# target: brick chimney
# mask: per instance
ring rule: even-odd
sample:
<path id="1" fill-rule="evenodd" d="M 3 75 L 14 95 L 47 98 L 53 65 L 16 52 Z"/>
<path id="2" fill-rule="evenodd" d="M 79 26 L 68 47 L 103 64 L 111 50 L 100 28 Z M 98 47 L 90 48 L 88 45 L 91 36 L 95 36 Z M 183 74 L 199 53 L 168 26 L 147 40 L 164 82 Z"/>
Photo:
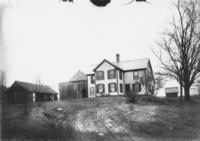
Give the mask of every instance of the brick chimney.
<path id="1" fill-rule="evenodd" d="M 120 54 L 116 54 L 116 62 L 119 63 L 120 61 Z"/>

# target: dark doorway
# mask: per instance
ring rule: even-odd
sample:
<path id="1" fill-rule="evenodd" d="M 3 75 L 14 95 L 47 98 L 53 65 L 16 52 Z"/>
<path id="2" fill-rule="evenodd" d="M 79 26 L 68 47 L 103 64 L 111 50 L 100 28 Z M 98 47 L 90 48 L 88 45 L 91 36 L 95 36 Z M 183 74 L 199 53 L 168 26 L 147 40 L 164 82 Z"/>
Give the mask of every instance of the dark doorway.
<path id="1" fill-rule="evenodd" d="M 130 85 L 129 84 L 125 84 L 125 90 L 126 96 L 129 92 L 130 94 L 131 88 L 130 90 Z"/>
<path id="2" fill-rule="evenodd" d="M 178 98 L 176 97 L 178 97 L 178 93 L 176 92 L 172 93 L 166 93 L 166 97 L 169 97 L 167 98 L 172 97 Z"/>
<path id="3" fill-rule="evenodd" d="M 82 98 L 87 98 L 88 96 L 87 97 L 87 93 L 86 89 L 82 89 Z"/>

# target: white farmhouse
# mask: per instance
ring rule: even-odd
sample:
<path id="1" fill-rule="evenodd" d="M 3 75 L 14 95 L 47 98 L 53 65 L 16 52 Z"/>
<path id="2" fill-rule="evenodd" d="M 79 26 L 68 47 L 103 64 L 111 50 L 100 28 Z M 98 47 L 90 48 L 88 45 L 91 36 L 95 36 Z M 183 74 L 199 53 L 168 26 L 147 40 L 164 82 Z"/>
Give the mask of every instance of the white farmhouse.
<path id="1" fill-rule="evenodd" d="M 124 61 L 120 61 L 120 55 L 116 53 L 116 62 L 111 62 L 105 59 L 98 64 L 92 66 L 89 71 L 85 72 L 80 71 L 75 75 L 81 76 L 84 74 L 86 78 L 84 80 L 87 84 L 87 97 L 109 96 L 126 95 L 127 93 L 134 92 L 138 94 L 153 94 L 154 92 L 154 86 L 155 82 L 153 74 L 153 71 L 151 66 L 150 59 L 145 58 L 145 59 L 132 60 Z M 65 86 L 60 84 L 59 88 L 60 88 L 61 95 L 69 95 L 65 89 L 68 89 L 63 87 Z M 82 83 L 83 79 L 82 81 L 77 80 L 72 84 L 76 85 Z M 80 94 L 79 98 L 80 97 L 85 97 L 85 94 Z M 65 90 L 66 94 L 64 92 Z"/>

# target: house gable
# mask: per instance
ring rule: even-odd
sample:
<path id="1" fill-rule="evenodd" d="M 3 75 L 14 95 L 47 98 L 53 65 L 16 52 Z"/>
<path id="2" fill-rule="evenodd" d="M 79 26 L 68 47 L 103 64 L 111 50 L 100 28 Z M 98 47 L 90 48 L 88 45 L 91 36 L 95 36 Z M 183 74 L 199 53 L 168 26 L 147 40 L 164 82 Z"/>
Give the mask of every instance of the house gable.
<path id="1" fill-rule="evenodd" d="M 115 67 L 106 62 L 104 62 L 94 71 L 102 71 L 106 70 L 107 71 L 108 70 L 115 69 Z"/>
<path id="2" fill-rule="evenodd" d="M 93 68 L 93 71 L 101 70 L 99 68 L 104 65 L 105 68 L 105 65 L 110 66 L 112 66 L 113 69 L 117 69 L 122 70 L 121 68 L 117 66 L 105 59 L 101 62 L 101 63 L 96 66 L 94 70 Z"/>

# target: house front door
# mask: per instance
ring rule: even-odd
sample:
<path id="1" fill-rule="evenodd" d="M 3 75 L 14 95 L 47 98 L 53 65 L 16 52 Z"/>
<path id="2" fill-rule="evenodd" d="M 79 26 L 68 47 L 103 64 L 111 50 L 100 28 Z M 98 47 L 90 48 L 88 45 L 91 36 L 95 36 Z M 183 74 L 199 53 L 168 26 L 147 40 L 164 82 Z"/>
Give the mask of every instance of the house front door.
<path id="1" fill-rule="evenodd" d="M 127 94 L 131 92 L 130 85 L 131 84 L 125 84 L 125 95 L 129 95 Z"/>

